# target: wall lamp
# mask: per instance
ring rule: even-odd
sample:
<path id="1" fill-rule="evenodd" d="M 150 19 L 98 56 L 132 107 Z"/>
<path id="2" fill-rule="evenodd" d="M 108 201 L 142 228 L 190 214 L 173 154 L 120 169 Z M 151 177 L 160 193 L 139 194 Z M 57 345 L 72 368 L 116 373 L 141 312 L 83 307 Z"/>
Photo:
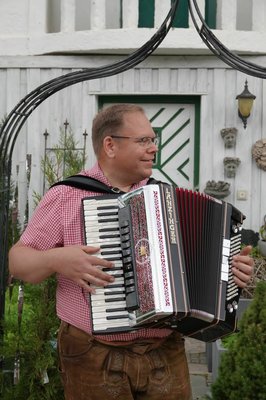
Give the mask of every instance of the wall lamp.
<path id="1" fill-rule="evenodd" d="M 243 92 L 235 97 L 238 101 L 238 114 L 242 121 L 243 121 L 244 129 L 246 129 L 247 124 L 247 120 L 250 115 L 250 113 L 252 109 L 254 100 L 256 99 L 256 96 L 250 93 L 248 89 L 248 84 L 247 80 L 246 80 Z"/>

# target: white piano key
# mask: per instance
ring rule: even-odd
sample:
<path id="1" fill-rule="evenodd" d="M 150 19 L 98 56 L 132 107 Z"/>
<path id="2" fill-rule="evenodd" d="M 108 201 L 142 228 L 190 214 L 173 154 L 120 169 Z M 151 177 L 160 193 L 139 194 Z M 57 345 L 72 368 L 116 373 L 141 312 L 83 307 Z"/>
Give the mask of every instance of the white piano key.
<path id="1" fill-rule="evenodd" d="M 106 330 L 112 328 L 125 327 L 129 326 L 129 318 L 126 318 L 114 320 L 107 320 L 103 318 L 101 319 L 97 319 L 94 324 L 93 322 L 94 330 L 97 331 L 102 330 Z"/>
<path id="2" fill-rule="evenodd" d="M 112 317 L 112 320 L 114 320 L 115 316 L 118 320 L 120 318 L 118 317 L 123 317 L 128 318 L 128 313 L 127 311 L 109 312 L 111 313 L 105 312 L 94 312 L 93 310 L 93 318 L 96 323 L 97 318 L 98 319 L 104 319 L 108 320 L 107 316 L 108 317 Z"/>
<path id="3" fill-rule="evenodd" d="M 99 301 L 101 300 L 102 302 L 109 301 L 109 302 L 113 300 L 113 299 L 122 298 L 126 295 L 122 293 L 120 294 L 112 294 L 106 295 L 103 293 L 101 293 L 97 295 L 93 294 L 93 298 L 92 296 L 91 301 L 92 305 L 95 301 Z"/>
<path id="4" fill-rule="evenodd" d="M 96 288 L 96 293 L 92 293 L 91 296 L 92 297 L 102 294 L 107 293 L 112 293 L 114 291 L 113 288 L 100 287 L 94 286 L 96 285 L 91 285 L 95 290 Z M 115 289 L 116 292 L 122 292 L 126 289 L 122 287 L 120 287 Z"/>
<path id="5" fill-rule="evenodd" d="M 111 303 L 106 303 L 94 304 L 94 312 L 100 312 L 108 310 L 114 310 L 118 309 L 125 308 L 124 306 L 124 302 L 122 301 L 117 301 L 119 302 Z"/>

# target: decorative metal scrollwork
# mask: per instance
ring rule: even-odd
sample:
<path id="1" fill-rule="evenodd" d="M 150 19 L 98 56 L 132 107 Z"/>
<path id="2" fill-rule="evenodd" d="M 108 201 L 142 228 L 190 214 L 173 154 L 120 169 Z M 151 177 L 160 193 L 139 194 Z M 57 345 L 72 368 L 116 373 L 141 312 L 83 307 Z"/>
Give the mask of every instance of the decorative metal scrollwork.
<path id="1" fill-rule="evenodd" d="M 234 53 L 224 46 L 213 33 L 208 26 L 205 21 L 201 13 L 198 5 L 196 0 L 189 0 L 189 11 L 194 25 L 199 35 L 208 48 L 220 59 L 231 67 L 249 75 L 256 77 L 266 79 L 266 68 L 258 65 L 245 60 Z M 202 25 L 200 27 L 195 16 L 195 11 Z"/>

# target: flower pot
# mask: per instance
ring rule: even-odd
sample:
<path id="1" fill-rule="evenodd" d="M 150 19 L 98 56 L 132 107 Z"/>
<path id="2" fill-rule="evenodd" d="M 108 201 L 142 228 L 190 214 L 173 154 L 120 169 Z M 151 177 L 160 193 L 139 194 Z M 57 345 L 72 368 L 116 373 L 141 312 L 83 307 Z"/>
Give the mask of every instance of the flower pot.
<path id="1" fill-rule="evenodd" d="M 236 315 L 238 319 L 238 321 L 240 320 L 243 314 L 249 306 L 251 304 L 252 300 L 253 299 L 243 298 L 240 297 L 238 305 L 238 309 L 237 310 Z"/>
<path id="2" fill-rule="evenodd" d="M 227 351 L 228 350 L 224 347 L 222 342 L 221 339 L 219 339 L 212 343 L 212 382 L 214 382 L 218 376 L 218 371 L 221 357 L 223 353 Z"/>
<path id="3" fill-rule="evenodd" d="M 259 240 L 258 243 L 258 247 L 260 252 L 263 257 L 266 257 L 266 241 L 262 240 Z"/>

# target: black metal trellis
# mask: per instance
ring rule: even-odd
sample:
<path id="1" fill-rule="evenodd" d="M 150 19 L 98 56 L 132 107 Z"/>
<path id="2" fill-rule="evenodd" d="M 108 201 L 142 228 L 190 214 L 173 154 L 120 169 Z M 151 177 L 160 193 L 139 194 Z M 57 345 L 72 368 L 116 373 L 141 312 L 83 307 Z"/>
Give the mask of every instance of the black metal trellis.
<path id="1" fill-rule="evenodd" d="M 189 7 L 189 11 L 194 25 L 199 35 L 208 48 L 220 59 L 231 67 L 244 73 L 252 76 L 264 79 L 266 78 L 266 68 L 251 62 L 247 61 L 240 57 L 236 54 L 232 52 L 220 42 L 210 29 L 206 23 L 201 13 L 196 0 L 188 0 Z M 198 15 L 199 19 L 202 22 L 200 27 L 197 21 L 194 12 Z"/>
<path id="2" fill-rule="evenodd" d="M 36 108 L 46 99 L 57 92 L 67 87 L 83 81 L 108 77 L 123 72 L 132 68 L 144 60 L 153 53 L 164 39 L 172 26 L 174 17 L 180 0 L 174 0 L 168 13 L 161 26 L 148 42 L 124 59 L 115 63 L 97 68 L 88 68 L 53 79 L 41 85 L 24 97 L 7 116 L 0 131 L 0 225 L 1 229 L 0 244 L 0 320 L 1 322 L 4 315 L 7 266 L 8 237 L 8 221 L 12 156 L 16 140 L 20 131 L 27 119 Z M 0 338 L 3 333 L 3 328 L 0 322 Z"/>
<path id="3" fill-rule="evenodd" d="M 161 26 L 151 39 L 140 48 L 124 59 L 113 64 L 97 68 L 89 68 L 62 76 L 49 81 L 38 87 L 21 100 L 9 114 L 6 119 L 0 131 L 0 225 L 1 229 L 0 244 L 0 322 L 4 314 L 5 290 L 7 257 L 8 217 L 9 207 L 10 185 L 12 155 L 15 143 L 19 133 L 26 120 L 30 115 L 42 102 L 55 93 L 69 86 L 83 81 L 107 77 L 123 72 L 132 68 L 144 60 L 153 53 L 163 40 L 171 28 L 176 11 L 179 4 L 179 0 L 172 0 L 172 4 L 167 16 Z M 266 68 L 244 60 L 224 46 L 211 31 L 207 25 L 201 13 L 196 0 L 187 0 L 193 23 L 199 35 L 208 48 L 219 58 L 231 67 L 247 74 L 264 79 L 266 78 Z M 195 17 L 196 12 L 202 25 L 200 27 Z M 0 323 L 0 337 L 2 332 Z"/>

